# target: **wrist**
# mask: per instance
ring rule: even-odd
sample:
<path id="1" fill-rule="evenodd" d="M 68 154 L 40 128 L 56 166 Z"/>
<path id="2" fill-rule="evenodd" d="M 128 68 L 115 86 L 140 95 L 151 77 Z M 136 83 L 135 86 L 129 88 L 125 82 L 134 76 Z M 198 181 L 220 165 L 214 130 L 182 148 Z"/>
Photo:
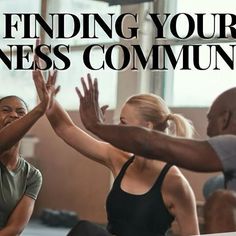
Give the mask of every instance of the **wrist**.
<path id="1" fill-rule="evenodd" d="M 45 114 L 46 110 L 46 107 L 45 106 L 42 102 L 38 104 L 35 109 L 36 109 L 37 113 L 41 116 Z"/>
<path id="2" fill-rule="evenodd" d="M 100 121 L 96 121 L 96 122 L 87 123 L 87 125 L 85 126 L 87 129 L 95 134 L 97 134 L 99 131 L 99 127 L 101 126 L 101 122 Z"/>

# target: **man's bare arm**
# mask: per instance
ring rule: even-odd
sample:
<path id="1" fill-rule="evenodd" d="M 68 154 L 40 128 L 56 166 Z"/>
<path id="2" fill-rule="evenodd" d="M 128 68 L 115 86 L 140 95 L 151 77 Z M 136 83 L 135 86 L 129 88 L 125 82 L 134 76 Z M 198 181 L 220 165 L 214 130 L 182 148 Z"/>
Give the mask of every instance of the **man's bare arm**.
<path id="1" fill-rule="evenodd" d="M 160 132 L 140 127 L 131 126 L 105 125 L 100 117 L 98 99 L 98 88 L 96 78 L 93 82 L 89 74 L 87 78 L 88 82 L 88 86 L 82 77 L 83 93 L 77 87 L 77 93 L 80 99 L 80 113 L 81 119 L 86 128 L 105 141 L 123 150 L 145 157 L 171 163 L 180 167 L 195 171 L 213 172 L 222 170 L 222 166 L 218 156 L 207 141 L 200 141 L 169 136 Z"/>
<path id="2" fill-rule="evenodd" d="M 91 126 L 90 130 L 95 134 L 102 139 L 123 150 L 142 156 L 153 159 L 155 159 L 170 163 L 180 167 L 195 171 L 209 172 L 222 171 L 222 165 L 217 155 L 210 145 L 207 141 L 203 141 L 188 139 L 172 137 L 157 131 L 150 130 L 142 127 L 129 126 L 107 125 L 99 123 L 95 125 Z"/>

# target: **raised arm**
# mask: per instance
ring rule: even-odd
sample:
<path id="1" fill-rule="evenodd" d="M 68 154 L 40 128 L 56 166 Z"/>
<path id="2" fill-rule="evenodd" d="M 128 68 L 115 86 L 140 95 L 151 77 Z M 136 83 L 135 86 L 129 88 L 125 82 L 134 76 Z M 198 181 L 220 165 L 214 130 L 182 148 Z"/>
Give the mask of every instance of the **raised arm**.
<path id="1" fill-rule="evenodd" d="M 60 137 L 68 144 L 76 150 L 86 156 L 93 160 L 98 162 L 110 168 L 111 168 L 111 161 L 110 157 L 116 149 L 109 144 L 98 140 L 94 138 L 90 135 L 85 132 L 80 128 L 76 126 L 67 113 L 58 102 L 54 99 L 49 110 L 48 110 L 46 114 L 49 121 L 56 134 Z M 40 99 L 41 99 L 42 95 L 41 81 L 45 81 L 41 71 L 34 71 L 33 77 L 37 91 Z M 54 87 L 55 94 L 59 89 L 55 87 L 56 79 L 56 72 L 48 75 L 48 80 L 47 84 L 53 89 Z M 35 58 L 36 62 L 38 59 L 36 56 Z"/>
<path id="2" fill-rule="evenodd" d="M 50 102 L 51 96 L 51 94 L 47 91 L 45 82 L 41 84 L 42 90 L 42 100 L 40 104 L 36 106 L 33 110 L 28 113 L 21 118 L 15 120 L 15 121 L 4 127 L 0 130 L 0 155 L 5 151 L 7 150 L 16 144 L 26 133 L 34 124 L 46 111 L 48 108 Z"/>
<path id="3" fill-rule="evenodd" d="M 141 127 L 128 126 L 107 125 L 103 124 L 99 111 L 98 97 L 97 80 L 93 82 L 89 76 L 88 81 L 89 87 L 84 95 L 78 90 L 78 94 L 80 98 L 80 111 L 81 119 L 86 128 L 102 139 L 123 150 L 142 156 L 153 159 L 157 159 L 162 161 L 171 163 L 178 166 L 195 171 L 218 171 L 222 170 L 222 166 L 216 154 L 207 141 L 200 141 L 188 139 L 178 138 L 166 135 L 160 132 L 151 130 Z"/>
<path id="4" fill-rule="evenodd" d="M 47 117 L 52 127 L 58 136 L 61 138 L 69 145 L 79 152 L 91 159 L 104 165 L 109 167 L 111 165 L 109 157 L 109 151 L 112 146 L 107 143 L 98 140 L 94 138 L 90 135 L 85 132 L 80 128 L 74 124 L 66 111 L 60 106 L 58 102 L 55 101 L 53 106 L 47 114 Z"/>

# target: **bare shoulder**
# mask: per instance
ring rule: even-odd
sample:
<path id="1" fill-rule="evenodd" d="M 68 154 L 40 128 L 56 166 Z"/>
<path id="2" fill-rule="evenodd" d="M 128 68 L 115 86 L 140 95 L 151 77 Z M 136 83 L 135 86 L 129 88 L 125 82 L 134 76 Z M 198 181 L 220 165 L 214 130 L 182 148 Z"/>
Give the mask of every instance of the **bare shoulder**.
<path id="1" fill-rule="evenodd" d="M 167 194 L 173 197 L 177 197 L 177 198 L 187 194 L 187 195 L 191 194 L 192 196 L 192 190 L 190 184 L 181 172 L 176 166 L 172 166 L 167 173 L 163 183 L 163 191 Z"/>

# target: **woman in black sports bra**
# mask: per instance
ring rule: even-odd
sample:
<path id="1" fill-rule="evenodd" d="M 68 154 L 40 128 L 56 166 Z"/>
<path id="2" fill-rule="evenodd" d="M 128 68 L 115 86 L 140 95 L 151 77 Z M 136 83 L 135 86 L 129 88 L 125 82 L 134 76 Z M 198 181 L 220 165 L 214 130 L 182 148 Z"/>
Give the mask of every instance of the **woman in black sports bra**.
<path id="1" fill-rule="evenodd" d="M 177 222 L 180 235 L 195 235 L 199 233 L 194 194 L 189 184 L 177 167 L 168 165 L 162 162 L 154 160 L 149 160 L 120 150 L 107 143 L 98 140 L 86 133 L 76 126 L 62 107 L 56 102 L 54 102 L 52 108 L 47 112 L 47 116 L 55 132 L 71 146 L 75 149 L 89 158 L 99 163 L 104 165 L 110 169 L 115 179 L 113 186 L 108 196 L 106 205 L 108 220 L 107 230 L 112 234 L 118 236 L 155 236 L 164 235 L 171 225 L 174 220 Z M 183 116 L 171 113 L 165 103 L 160 97 L 150 94 L 142 94 L 131 97 L 127 100 L 122 109 L 120 119 L 121 125 L 129 124 L 142 126 L 184 137 L 191 137 L 193 130 L 192 126 Z M 85 95 L 88 89 L 82 78 L 82 83 Z M 88 75 L 89 86 L 93 86 L 90 75 Z M 42 75 L 34 80 L 42 80 Z M 79 90 L 77 89 L 78 95 L 82 96 Z M 104 236 L 109 234 L 104 232 Z"/>
<path id="2" fill-rule="evenodd" d="M 175 219 L 179 227 L 180 235 L 188 235 L 199 234 L 198 225 L 195 208 L 195 200 L 190 186 L 177 167 L 158 161 L 150 160 L 146 161 L 144 158 L 137 156 L 132 156 L 124 163 L 116 177 L 107 199 L 106 205 L 108 220 L 108 224 L 107 228 L 110 233 L 121 236 L 135 235 L 136 236 L 152 236 L 165 235 L 166 231 L 170 228 L 172 222 Z M 160 97 L 150 94 L 140 94 L 131 97 L 127 100 L 121 111 L 120 120 L 121 125 L 140 125 L 181 136 L 192 136 L 193 129 L 189 122 L 183 117 L 179 115 L 171 113 L 165 103 Z"/>

